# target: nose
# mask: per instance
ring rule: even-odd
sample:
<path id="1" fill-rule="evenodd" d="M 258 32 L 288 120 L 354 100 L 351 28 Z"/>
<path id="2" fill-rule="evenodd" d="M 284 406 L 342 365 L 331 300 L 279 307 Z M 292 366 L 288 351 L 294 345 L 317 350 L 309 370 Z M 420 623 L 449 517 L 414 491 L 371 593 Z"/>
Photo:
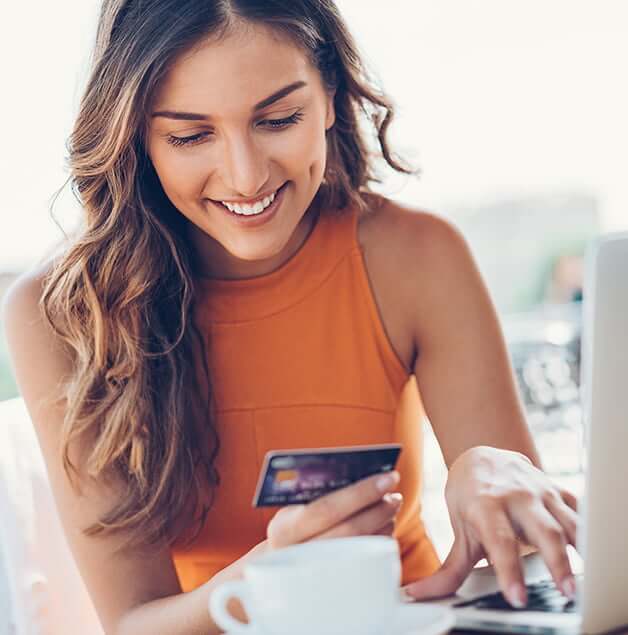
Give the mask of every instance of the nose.
<path id="1" fill-rule="evenodd" d="M 253 198 L 262 191 L 268 180 L 269 172 L 267 158 L 263 149 L 259 147 L 249 135 L 239 135 L 225 141 L 224 148 L 223 179 L 225 187 L 236 196 L 244 198 Z"/>

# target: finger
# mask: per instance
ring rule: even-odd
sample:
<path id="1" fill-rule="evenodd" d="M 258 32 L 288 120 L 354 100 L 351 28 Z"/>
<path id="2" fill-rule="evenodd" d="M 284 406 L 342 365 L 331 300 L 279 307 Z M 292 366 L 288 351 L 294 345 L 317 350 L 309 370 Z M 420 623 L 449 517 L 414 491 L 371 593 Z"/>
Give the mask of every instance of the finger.
<path id="1" fill-rule="evenodd" d="M 571 507 L 566 504 L 561 496 L 556 495 L 545 500 L 545 506 L 551 515 L 556 519 L 563 529 L 567 538 L 567 542 L 575 547 L 576 543 L 577 535 L 578 515 Z"/>
<path id="2" fill-rule="evenodd" d="M 568 505 L 574 512 L 578 512 L 578 500 L 576 496 L 567 490 L 563 489 L 559 489 L 561 497 L 567 506 Z"/>
<path id="3" fill-rule="evenodd" d="M 502 508 L 498 506 L 492 506 L 476 516 L 474 528 L 479 537 L 488 559 L 494 568 L 497 579 L 504 596 L 513 607 L 521 608 L 527 604 L 527 597 L 517 536 L 513 527 L 511 520 Z"/>
<path id="4" fill-rule="evenodd" d="M 370 507 L 355 514 L 349 518 L 328 530 L 312 538 L 315 539 L 324 539 L 345 537 L 361 535 L 374 535 L 379 534 L 382 529 L 387 527 L 392 523 L 394 526 L 394 519 L 402 503 L 402 498 L 400 494 L 398 495 L 390 495 Z"/>
<path id="5" fill-rule="evenodd" d="M 302 533 L 299 524 L 299 519 L 303 516 L 303 511 L 306 506 L 301 504 L 284 507 L 277 512 L 270 521 L 267 527 L 267 541 L 272 550 L 300 542 L 299 537 Z"/>
<path id="6" fill-rule="evenodd" d="M 374 535 L 393 536 L 395 528 L 395 523 L 396 522 L 392 521 L 373 534 Z"/>
<path id="7" fill-rule="evenodd" d="M 474 558 L 472 552 L 464 538 L 456 537 L 450 552 L 438 571 L 432 575 L 410 584 L 405 587 L 406 594 L 417 600 L 426 600 L 451 595 L 459 588 L 479 558 Z"/>
<path id="8" fill-rule="evenodd" d="M 399 482 L 400 477 L 398 472 L 394 471 L 389 473 L 375 475 L 321 497 L 307 505 L 300 507 L 296 513 L 295 521 L 290 529 L 292 543 L 302 542 L 327 531 L 366 508 L 373 505 L 381 500 L 384 494 L 394 489 Z"/>
<path id="9" fill-rule="evenodd" d="M 519 548 L 520 544 L 510 519 L 499 499 L 487 501 L 480 506 L 476 505 L 467 512 L 467 520 L 485 550 L 487 559 L 493 567 L 500 588 L 504 596 L 513 607 L 522 608 L 527 604 L 527 594 L 524 580 Z"/>
<path id="10" fill-rule="evenodd" d="M 557 587 L 570 600 L 575 598 L 575 581 L 567 553 L 567 534 L 559 522 L 547 509 L 543 504 L 539 503 L 528 509 L 520 525 L 528 540 L 537 545 Z"/>

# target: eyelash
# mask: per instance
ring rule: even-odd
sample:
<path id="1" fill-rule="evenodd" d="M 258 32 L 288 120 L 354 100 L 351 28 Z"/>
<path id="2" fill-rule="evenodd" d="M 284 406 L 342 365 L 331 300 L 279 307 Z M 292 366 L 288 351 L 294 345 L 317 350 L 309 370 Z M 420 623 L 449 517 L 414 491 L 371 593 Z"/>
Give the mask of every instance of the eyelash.
<path id="1" fill-rule="evenodd" d="M 297 123 L 303 119 L 303 113 L 298 111 L 288 117 L 274 120 L 264 120 L 259 123 L 264 123 L 264 121 L 270 125 L 271 129 L 280 130 Z M 205 132 L 185 137 L 177 137 L 172 135 L 168 135 L 167 142 L 173 146 L 178 147 L 195 144 L 202 140 L 209 133 Z"/>

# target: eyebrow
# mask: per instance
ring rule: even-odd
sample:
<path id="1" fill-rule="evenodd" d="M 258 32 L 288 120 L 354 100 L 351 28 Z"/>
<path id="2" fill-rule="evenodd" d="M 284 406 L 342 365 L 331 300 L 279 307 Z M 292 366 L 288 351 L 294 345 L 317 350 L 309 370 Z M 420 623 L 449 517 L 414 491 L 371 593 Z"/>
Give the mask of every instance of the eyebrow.
<path id="1" fill-rule="evenodd" d="M 284 87 L 257 103 L 253 108 L 254 113 L 276 102 L 294 91 L 299 89 L 307 85 L 305 81 L 296 81 Z M 163 117 L 176 120 L 199 121 L 205 121 L 210 118 L 205 115 L 196 113 L 176 111 L 167 110 L 157 111 L 152 113 L 152 117 Z"/>

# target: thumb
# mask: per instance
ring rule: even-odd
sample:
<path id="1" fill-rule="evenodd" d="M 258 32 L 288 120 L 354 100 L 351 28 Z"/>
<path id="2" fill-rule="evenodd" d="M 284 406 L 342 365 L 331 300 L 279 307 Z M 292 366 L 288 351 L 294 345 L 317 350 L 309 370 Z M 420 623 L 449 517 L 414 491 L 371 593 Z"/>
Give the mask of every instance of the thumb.
<path id="1" fill-rule="evenodd" d="M 471 571 L 475 563 L 464 538 L 456 537 L 450 552 L 438 571 L 431 575 L 408 585 L 404 589 L 408 596 L 417 600 L 426 600 L 453 594 L 460 587 L 467 576 Z"/>

